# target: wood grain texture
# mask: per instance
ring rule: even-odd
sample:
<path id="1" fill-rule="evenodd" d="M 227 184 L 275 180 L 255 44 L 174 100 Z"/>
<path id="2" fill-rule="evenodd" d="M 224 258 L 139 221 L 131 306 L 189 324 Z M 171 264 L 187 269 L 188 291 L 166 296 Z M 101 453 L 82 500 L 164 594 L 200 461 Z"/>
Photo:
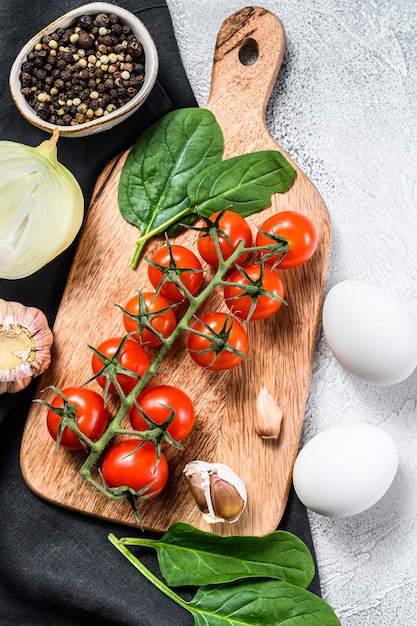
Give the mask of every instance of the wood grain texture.
<path id="1" fill-rule="evenodd" d="M 302 267 L 282 271 L 288 305 L 270 320 L 249 323 L 250 359 L 233 370 L 217 373 L 198 369 L 185 352 L 185 339 L 181 337 L 163 364 L 168 368 L 154 379 L 155 384 L 168 382 L 185 390 L 195 402 L 197 418 L 195 430 L 184 442 L 184 451 L 169 450 L 170 478 L 166 489 L 157 499 L 141 505 L 141 516 L 145 528 L 163 533 L 174 521 L 182 521 L 223 534 L 264 534 L 275 529 L 283 515 L 291 483 L 292 468 L 297 453 L 303 420 L 330 250 L 331 230 L 327 208 L 315 187 L 286 153 L 297 171 L 296 179 L 288 193 L 273 195 L 271 207 L 248 219 L 254 230 L 261 220 L 278 211 L 291 209 L 305 213 L 315 222 L 319 233 L 319 245 L 314 257 Z M 97 182 L 87 218 L 54 327 L 53 364 L 40 381 L 38 396 L 51 400 L 51 392 L 39 392 L 52 384 L 60 388 L 85 382 L 90 376 L 91 354 L 86 344 L 97 345 L 104 337 L 123 334 L 121 315 L 115 304 L 123 305 L 132 294 L 149 286 L 144 261 L 136 272 L 128 268 L 138 234 L 136 229 L 121 218 L 117 204 L 118 180 L 127 152 L 108 165 Z M 214 58 L 211 90 L 207 106 L 216 116 L 223 130 L 225 141 L 225 157 L 263 149 L 281 149 L 268 131 L 265 121 L 265 110 L 281 64 L 285 49 L 285 34 L 281 22 L 274 14 L 258 7 L 248 7 L 227 18 L 219 32 Z M 134 520 L 127 502 L 111 503 L 91 489 L 78 473 L 84 454 L 59 450 L 54 454 L 54 444 L 45 428 L 46 409 L 36 402 L 29 413 L 21 448 L 21 468 L 28 486 L 41 497 L 62 506 L 134 526 Z M 186 463 L 197 458 L 230 465 L 248 486 L 248 504 L 245 513 L 236 524 L 208 526 L 202 519 L 188 491 L 182 471 Z M 266 386 L 282 407 L 285 416 L 279 441 L 261 440 L 253 431 L 254 400 L 262 386 Z M 257 61 L 251 64 L 243 64 L 241 50 L 248 44 L 258 50 Z M 220 292 L 209 296 L 208 309 L 224 309 Z M 191 247 L 195 233 L 188 232 L 177 237 L 176 241 Z M 147 245 L 146 254 L 150 254 L 162 244 L 158 237 Z"/>

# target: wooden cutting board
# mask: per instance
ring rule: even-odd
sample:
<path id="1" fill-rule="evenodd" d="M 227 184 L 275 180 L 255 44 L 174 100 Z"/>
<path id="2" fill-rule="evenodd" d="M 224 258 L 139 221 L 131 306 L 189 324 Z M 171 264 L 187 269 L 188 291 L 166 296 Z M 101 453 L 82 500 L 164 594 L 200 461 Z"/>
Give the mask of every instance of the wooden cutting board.
<path id="1" fill-rule="evenodd" d="M 288 209 L 305 213 L 315 222 L 319 235 L 318 249 L 311 260 L 299 268 L 280 271 L 285 283 L 288 307 L 283 307 L 271 320 L 251 322 L 247 326 L 250 343 L 250 360 L 229 371 L 210 372 L 197 368 L 186 352 L 181 337 L 168 359 L 168 370 L 157 376 L 154 382 L 177 385 L 189 394 L 195 404 L 197 417 L 195 430 L 184 442 L 184 451 L 169 450 L 170 477 L 167 487 L 158 498 L 141 505 L 142 522 L 146 529 L 163 532 L 176 520 L 224 534 L 264 534 L 276 529 L 285 509 L 302 426 L 323 295 L 331 238 L 330 220 L 325 204 L 313 184 L 286 154 L 297 170 L 296 179 L 289 192 L 273 196 L 271 208 L 248 219 L 254 230 L 269 214 Z M 135 271 L 128 267 L 138 235 L 137 229 L 123 220 L 118 211 L 117 196 L 118 180 L 127 152 L 109 164 L 97 182 L 82 235 L 54 327 L 54 342 L 51 367 L 40 380 L 37 396 L 51 402 L 52 395 L 40 391 L 52 384 L 59 388 L 84 383 L 90 376 L 91 353 L 86 344 L 97 345 L 104 337 L 123 334 L 121 315 L 116 303 L 123 305 L 136 290 L 149 288 L 145 261 Z M 226 157 L 264 149 L 281 149 L 268 131 L 265 120 L 265 110 L 281 64 L 285 49 L 285 33 L 280 20 L 272 13 L 258 7 L 246 7 L 223 22 L 216 42 L 211 89 L 207 106 L 216 116 L 224 132 Z M 127 502 L 110 502 L 102 495 L 94 492 L 78 473 L 85 454 L 59 450 L 54 454 L 54 444 L 46 429 L 46 408 L 34 402 L 28 417 L 21 448 L 21 467 L 26 484 L 40 496 L 52 502 L 81 512 L 131 525 L 136 524 Z M 203 520 L 188 490 L 182 471 L 185 464 L 194 459 L 226 463 L 242 478 L 248 489 L 247 510 L 236 524 L 208 526 Z M 253 432 L 254 399 L 265 385 L 284 411 L 283 425 L 279 440 L 262 440 Z M 176 241 L 191 246 L 196 233 L 188 232 L 177 237 Z M 145 249 L 148 256 L 163 243 L 158 237 Z M 211 298 L 210 306 L 225 309 L 219 293 Z M 99 389 L 94 382 L 89 386 Z"/>

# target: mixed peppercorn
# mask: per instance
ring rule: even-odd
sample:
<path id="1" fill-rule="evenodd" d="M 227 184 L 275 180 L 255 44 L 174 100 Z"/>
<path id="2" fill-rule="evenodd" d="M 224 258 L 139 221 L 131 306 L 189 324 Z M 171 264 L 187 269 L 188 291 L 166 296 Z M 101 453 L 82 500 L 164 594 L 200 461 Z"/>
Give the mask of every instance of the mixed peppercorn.
<path id="1" fill-rule="evenodd" d="M 30 105 L 41 119 L 60 126 L 73 126 L 107 115 L 130 101 L 142 87 L 145 75 L 145 59 L 143 47 L 140 41 L 135 38 L 129 26 L 122 24 L 117 15 L 101 13 L 95 16 L 83 14 L 74 26 L 69 28 L 60 28 L 51 34 L 43 36 L 28 54 L 27 59 L 21 66 L 21 91 Z"/>

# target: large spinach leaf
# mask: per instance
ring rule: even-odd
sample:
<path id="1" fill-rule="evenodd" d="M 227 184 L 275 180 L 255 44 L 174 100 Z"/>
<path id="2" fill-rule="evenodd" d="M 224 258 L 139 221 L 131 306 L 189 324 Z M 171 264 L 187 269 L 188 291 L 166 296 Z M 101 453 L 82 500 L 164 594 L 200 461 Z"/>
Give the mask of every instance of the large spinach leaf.
<path id="1" fill-rule="evenodd" d="M 254 579 L 216 586 L 200 587 L 192 600 L 188 602 L 181 602 L 181 605 L 192 613 L 196 626 L 277 626 L 281 624 L 287 626 L 340 626 L 340 622 L 331 607 L 319 597 L 305 590 L 289 584 L 283 581 Z"/>
<path id="2" fill-rule="evenodd" d="M 162 231 L 190 210 L 187 188 L 189 182 L 200 169 L 223 159 L 223 137 L 222 132 L 213 114 L 207 109 L 195 107 L 176 110 L 167 114 L 143 133 L 136 142 L 127 157 L 120 176 L 118 191 L 119 210 L 126 220 L 140 228 L 142 244 L 154 233 Z M 140 257 L 142 245 L 136 255 Z"/>
<path id="3" fill-rule="evenodd" d="M 225 537 L 200 530 L 190 525 L 179 522 L 172 525 L 159 540 L 140 538 L 125 538 L 120 541 L 125 545 L 135 545 L 152 547 L 156 549 L 161 572 L 168 585 L 173 586 L 194 585 L 198 586 L 203 585 L 228 582 L 243 578 L 262 577 L 282 579 L 300 587 L 307 587 L 313 578 L 315 569 L 312 557 L 306 545 L 297 537 L 289 532 L 278 531 L 262 536 L 235 536 Z"/>
<path id="4" fill-rule="evenodd" d="M 230 208 L 244 217 L 260 211 L 270 205 L 273 193 L 285 193 L 292 183 L 295 176 L 295 170 L 279 151 L 266 150 L 241 155 L 224 160 L 207 167 L 196 175 L 190 182 L 187 189 L 191 205 L 197 209 L 200 215 L 209 216 L 215 212 Z"/>

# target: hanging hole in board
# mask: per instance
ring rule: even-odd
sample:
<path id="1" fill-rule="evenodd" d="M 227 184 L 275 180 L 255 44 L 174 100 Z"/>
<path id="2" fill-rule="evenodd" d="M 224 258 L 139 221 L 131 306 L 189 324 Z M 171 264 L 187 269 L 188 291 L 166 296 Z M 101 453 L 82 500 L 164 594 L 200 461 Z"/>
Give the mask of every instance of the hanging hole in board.
<path id="1" fill-rule="evenodd" d="M 251 39 L 247 39 L 242 45 L 239 51 L 239 59 L 242 64 L 246 66 L 253 65 L 257 61 L 259 54 L 258 44 L 255 40 Z"/>

